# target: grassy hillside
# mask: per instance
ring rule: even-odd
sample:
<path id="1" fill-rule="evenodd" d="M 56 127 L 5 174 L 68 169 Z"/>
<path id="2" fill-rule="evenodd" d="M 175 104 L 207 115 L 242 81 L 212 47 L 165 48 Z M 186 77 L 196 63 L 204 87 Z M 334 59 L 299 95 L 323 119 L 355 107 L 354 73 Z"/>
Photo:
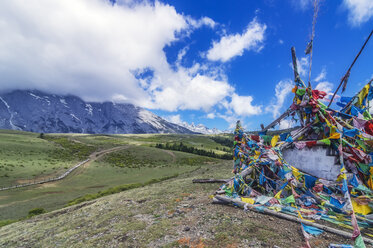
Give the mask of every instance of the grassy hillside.
<path id="1" fill-rule="evenodd" d="M 192 184 L 192 178 L 228 178 L 231 174 L 231 161 L 222 161 L 218 163 L 203 167 L 195 171 L 162 182 L 104 197 L 45 214 L 36 216 L 28 220 L 11 224 L 0 228 L 1 235 L 0 242 L 0 247 L 276 247 L 300 247 L 303 240 L 299 224 L 251 212 L 245 212 L 241 209 L 219 205 L 213 205 L 209 197 L 217 188 L 219 184 Z M 312 247 L 327 247 L 331 243 L 347 244 L 352 242 L 330 234 L 325 233 L 310 242 Z"/>
<path id="2" fill-rule="evenodd" d="M 91 155 L 91 162 L 83 166 L 61 181 L 5 191 L 0 191 L 0 220 L 15 220 L 26 217 L 32 208 L 42 208 L 49 212 L 63 207 L 77 199 L 90 199 L 93 195 L 111 191 L 108 189 L 121 185 L 142 184 L 183 173 L 192 171 L 202 166 L 209 166 L 220 161 L 216 159 L 182 152 L 158 149 L 150 146 L 154 143 L 166 140 L 167 135 L 90 135 L 68 134 L 52 134 L 44 135 L 43 139 L 39 138 L 39 134 L 9 131 L 0 131 L 0 167 L 1 187 L 8 186 L 29 181 L 36 181 L 61 174 L 79 161 L 84 160 Z M 208 137 L 199 136 L 194 141 L 197 146 L 203 145 L 214 142 Z M 170 135 L 171 140 L 176 139 L 177 135 Z M 109 150 L 113 148 L 120 148 L 118 150 Z M 193 136 L 186 139 L 193 140 Z"/>
<path id="3" fill-rule="evenodd" d="M 38 138 L 39 134 L 24 132 L 19 132 L 4 130 L 0 130 L 0 187 L 3 187 L 18 183 L 24 180 L 43 177 L 47 177 L 61 172 L 67 169 L 72 163 L 76 162 L 80 159 L 60 144 L 46 139 Z"/>

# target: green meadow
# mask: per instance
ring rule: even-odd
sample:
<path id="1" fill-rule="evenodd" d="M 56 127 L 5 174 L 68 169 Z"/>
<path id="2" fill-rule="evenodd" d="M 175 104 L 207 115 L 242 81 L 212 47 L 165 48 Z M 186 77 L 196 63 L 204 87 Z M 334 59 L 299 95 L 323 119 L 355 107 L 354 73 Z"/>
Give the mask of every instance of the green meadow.
<path id="1" fill-rule="evenodd" d="M 222 162 L 218 159 L 189 153 L 154 148 L 157 143 L 181 143 L 201 149 L 212 150 L 223 153 L 231 148 L 215 141 L 213 136 L 201 135 L 150 134 L 138 135 L 99 135 L 65 134 L 46 134 L 42 135 L 35 133 L 0 130 L 0 187 L 5 187 L 26 182 L 36 181 L 57 176 L 61 174 L 79 162 L 90 157 L 92 161 L 80 167 L 74 171 L 63 180 L 32 186 L 8 190 L 0 191 L 0 221 L 25 219 L 31 209 L 42 208 L 48 212 L 69 205 L 128 189 L 147 185 L 213 165 Z M 225 140 L 229 137 L 220 136 Z"/>

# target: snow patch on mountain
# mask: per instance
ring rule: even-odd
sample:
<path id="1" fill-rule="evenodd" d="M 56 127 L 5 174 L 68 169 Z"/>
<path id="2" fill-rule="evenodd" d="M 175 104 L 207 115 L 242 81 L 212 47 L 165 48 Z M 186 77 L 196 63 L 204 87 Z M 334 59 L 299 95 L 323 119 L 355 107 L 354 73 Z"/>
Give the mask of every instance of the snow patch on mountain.
<path id="1" fill-rule="evenodd" d="M 193 122 L 190 124 L 186 123 L 188 122 L 185 122 L 178 124 L 194 132 L 205 134 L 220 134 L 224 132 L 216 128 L 213 128 L 211 129 L 202 124 L 197 124 L 196 126 Z"/>
<path id="2" fill-rule="evenodd" d="M 193 132 L 204 134 L 220 134 L 224 132 L 216 128 L 211 128 L 213 129 L 208 128 L 204 125 L 203 124 L 199 124 L 195 125 L 192 121 L 192 124 L 190 124 L 184 121 L 182 121 L 180 116 L 179 114 L 177 115 L 169 116 L 165 117 L 165 119 L 172 123 L 174 123 L 181 126 L 186 128 L 192 131 Z"/>
<path id="3" fill-rule="evenodd" d="M 10 109 L 10 107 L 6 101 L 1 97 L 0 96 L 0 100 L 3 102 L 7 109 L 10 116 L 9 120 L 8 120 L 10 125 L 12 129 L 16 130 L 20 130 L 20 128 L 15 125 L 14 125 L 13 121 L 14 115 Z"/>
<path id="4" fill-rule="evenodd" d="M 87 111 L 90 116 L 94 115 L 93 114 L 93 111 L 92 113 L 93 109 L 92 105 L 91 105 L 87 103 L 85 106 Z"/>

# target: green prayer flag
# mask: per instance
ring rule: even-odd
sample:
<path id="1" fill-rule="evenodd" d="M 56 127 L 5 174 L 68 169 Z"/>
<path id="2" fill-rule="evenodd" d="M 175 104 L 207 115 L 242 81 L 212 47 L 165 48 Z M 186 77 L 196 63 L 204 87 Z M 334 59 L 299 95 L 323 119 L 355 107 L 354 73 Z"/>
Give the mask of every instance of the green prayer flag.
<path id="1" fill-rule="evenodd" d="M 327 201 L 331 200 L 330 199 L 330 198 L 331 197 L 327 196 L 321 194 L 318 194 L 319 197 Z"/>
<path id="2" fill-rule="evenodd" d="M 298 88 L 296 92 L 297 95 L 302 96 L 305 94 L 306 90 L 307 89 L 299 88 Z"/>
<path id="3" fill-rule="evenodd" d="M 372 118 L 372 117 L 368 111 L 367 109 L 363 114 L 365 120 L 371 120 Z"/>
<path id="4" fill-rule="evenodd" d="M 354 248 L 366 248 L 366 247 L 361 234 L 355 239 L 355 241 Z"/>
<path id="5" fill-rule="evenodd" d="M 365 143 L 361 140 L 360 139 L 356 139 L 356 141 L 360 147 L 362 147 L 364 150 L 365 152 L 367 149 Z"/>
<path id="6" fill-rule="evenodd" d="M 368 175 L 370 172 L 369 173 L 370 167 L 370 165 L 368 164 L 359 163 L 359 167 L 362 171 L 363 173 Z"/>
<path id="7" fill-rule="evenodd" d="M 295 203 L 295 200 L 294 195 L 292 195 L 288 197 L 284 200 L 284 203 Z"/>
<path id="8" fill-rule="evenodd" d="M 328 109 L 327 108 L 327 106 L 319 100 L 318 101 L 319 105 L 322 110 Z"/>
<path id="9" fill-rule="evenodd" d="M 330 145 L 331 143 L 330 139 L 323 139 L 319 141 L 322 142 L 327 145 Z"/>
<path id="10" fill-rule="evenodd" d="M 264 135 L 262 136 L 264 143 L 268 143 L 267 144 L 271 142 L 272 138 L 272 136 L 270 135 Z"/>

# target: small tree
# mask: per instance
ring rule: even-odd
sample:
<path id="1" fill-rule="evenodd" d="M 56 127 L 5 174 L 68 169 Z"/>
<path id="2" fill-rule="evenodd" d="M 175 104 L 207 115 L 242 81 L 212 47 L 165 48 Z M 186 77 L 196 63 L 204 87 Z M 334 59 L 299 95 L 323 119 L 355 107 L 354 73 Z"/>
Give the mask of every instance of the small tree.
<path id="1" fill-rule="evenodd" d="M 40 133 L 39 138 L 44 139 L 44 133 Z"/>

